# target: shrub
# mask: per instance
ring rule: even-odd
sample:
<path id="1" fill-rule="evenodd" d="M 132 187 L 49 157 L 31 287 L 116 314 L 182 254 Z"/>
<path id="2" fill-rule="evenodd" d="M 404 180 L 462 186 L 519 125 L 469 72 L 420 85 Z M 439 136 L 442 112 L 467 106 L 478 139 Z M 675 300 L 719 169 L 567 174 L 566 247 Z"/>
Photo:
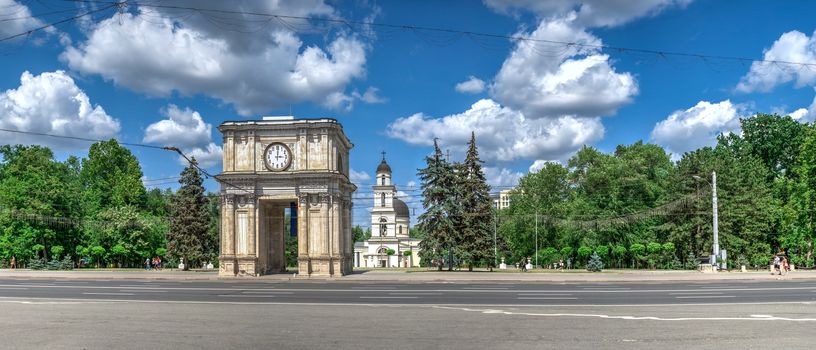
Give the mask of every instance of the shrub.
<path id="1" fill-rule="evenodd" d="M 397 252 L 394 250 L 389 248 L 388 250 L 387 248 L 386 254 L 390 256 L 394 255 Z"/>
<path id="2" fill-rule="evenodd" d="M 581 259 L 589 257 L 593 252 L 591 247 L 585 246 L 580 246 L 578 249 L 578 254 Z"/>
<path id="3" fill-rule="evenodd" d="M 563 259 L 566 259 L 571 257 L 573 249 L 571 248 L 573 247 L 563 247 L 560 251 L 561 254 Z"/>
<path id="4" fill-rule="evenodd" d="M 43 245 L 39 244 L 35 244 L 31 248 L 35 256 L 40 256 L 40 252 L 44 250 L 45 247 Z"/>
<path id="5" fill-rule="evenodd" d="M 693 252 L 689 252 L 688 257 L 687 255 L 686 261 L 684 265 L 684 268 L 688 270 L 694 270 L 698 268 L 698 264 L 697 259 Z"/>
<path id="6" fill-rule="evenodd" d="M 647 250 L 649 254 L 655 254 L 660 252 L 663 247 L 662 245 L 656 242 L 650 242 L 646 247 Z"/>
<path id="7" fill-rule="evenodd" d="M 158 256 L 163 257 L 165 256 L 167 251 L 166 248 L 158 248 L 155 250 L 155 254 Z"/>
<path id="8" fill-rule="evenodd" d="M 586 266 L 588 271 L 593 272 L 598 272 L 602 271 L 603 267 L 603 263 L 600 258 L 598 254 L 595 252 L 593 252 L 591 257 Z"/>
<path id="9" fill-rule="evenodd" d="M 403 254 L 405 256 L 411 256 L 412 254 L 412 252 L 410 251 L 404 251 Z"/>
<path id="10" fill-rule="evenodd" d="M 28 266 L 30 269 L 35 270 L 42 270 L 46 268 L 46 265 L 44 260 L 39 258 L 34 258 L 29 261 Z"/>

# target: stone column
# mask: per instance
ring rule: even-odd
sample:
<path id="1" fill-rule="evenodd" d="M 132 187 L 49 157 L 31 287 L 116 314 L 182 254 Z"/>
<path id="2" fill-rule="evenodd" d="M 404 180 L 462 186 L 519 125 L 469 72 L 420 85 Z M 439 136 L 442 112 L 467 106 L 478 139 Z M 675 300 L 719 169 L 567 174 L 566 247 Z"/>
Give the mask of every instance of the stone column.
<path id="1" fill-rule="evenodd" d="M 235 199 L 234 195 L 222 194 L 221 199 L 222 208 L 221 209 L 221 228 L 219 266 L 219 276 L 234 276 L 237 272 L 237 263 L 235 255 L 235 224 L 234 219 Z"/>
<path id="2" fill-rule="evenodd" d="M 236 227 L 237 241 L 236 248 L 238 264 L 238 274 L 245 275 L 256 276 L 260 274 L 257 250 L 257 234 L 256 230 L 257 210 L 257 197 L 252 194 L 248 195 L 243 195 L 238 197 L 238 208 L 236 212 L 237 223 Z"/>
<path id="3" fill-rule="evenodd" d="M 309 210 L 309 195 L 306 193 L 301 193 L 297 195 L 299 204 L 297 209 L 298 211 L 298 274 L 305 276 L 308 276 L 311 272 L 311 263 L 309 251 L 309 242 L 311 233 L 309 231 L 309 223 L 310 219 Z"/>

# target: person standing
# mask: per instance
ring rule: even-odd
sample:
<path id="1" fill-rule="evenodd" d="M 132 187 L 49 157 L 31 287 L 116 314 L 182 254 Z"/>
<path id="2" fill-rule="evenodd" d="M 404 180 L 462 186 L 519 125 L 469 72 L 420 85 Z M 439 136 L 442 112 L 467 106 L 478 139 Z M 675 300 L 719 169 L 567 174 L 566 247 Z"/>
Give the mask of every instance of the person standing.
<path id="1" fill-rule="evenodd" d="M 144 265 L 145 270 L 150 270 L 150 258 L 146 258 Z"/>
<path id="2" fill-rule="evenodd" d="M 784 274 L 786 274 L 790 271 L 789 267 L 789 263 L 787 257 L 785 256 L 783 256 L 781 263 L 782 271 L 783 269 Z"/>
<path id="3" fill-rule="evenodd" d="M 16 257 L 13 255 L 11 259 L 10 266 L 11 269 L 16 269 Z"/>

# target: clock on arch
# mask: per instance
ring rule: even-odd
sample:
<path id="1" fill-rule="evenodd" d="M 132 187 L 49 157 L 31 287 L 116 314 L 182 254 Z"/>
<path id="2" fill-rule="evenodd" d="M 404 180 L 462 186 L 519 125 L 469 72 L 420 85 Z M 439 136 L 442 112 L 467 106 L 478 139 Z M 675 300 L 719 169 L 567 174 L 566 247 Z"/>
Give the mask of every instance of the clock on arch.
<path id="1" fill-rule="evenodd" d="M 264 162 L 267 168 L 272 171 L 284 171 L 291 165 L 292 157 L 292 153 L 288 146 L 279 142 L 268 144 L 264 152 Z"/>

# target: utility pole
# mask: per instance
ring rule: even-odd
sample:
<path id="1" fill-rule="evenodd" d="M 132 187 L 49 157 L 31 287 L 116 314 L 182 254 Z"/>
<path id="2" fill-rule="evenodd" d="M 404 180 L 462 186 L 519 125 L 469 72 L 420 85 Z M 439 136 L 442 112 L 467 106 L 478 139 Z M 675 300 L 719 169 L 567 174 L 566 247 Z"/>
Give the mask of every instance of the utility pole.
<path id="1" fill-rule="evenodd" d="M 716 172 L 712 172 L 712 192 L 713 214 L 713 255 L 715 255 L 715 264 L 717 258 L 720 254 L 720 251 L 718 239 L 718 208 L 717 193 L 716 176 Z"/>
<path id="2" fill-rule="evenodd" d="M 498 268 L 497 257 L 497 244 L 496 240 L 497 230 L 497 216 L 495 212 L 494 213 L 494 228 L 493 236 L 494 246 L 494 266 Z"/>
<path id="3" fill-rule="evenodd" d="M 538 214 L 536 211 L 535 218 L 535 263 L 537 267 L 538 265 L 538 218 Z"/>

